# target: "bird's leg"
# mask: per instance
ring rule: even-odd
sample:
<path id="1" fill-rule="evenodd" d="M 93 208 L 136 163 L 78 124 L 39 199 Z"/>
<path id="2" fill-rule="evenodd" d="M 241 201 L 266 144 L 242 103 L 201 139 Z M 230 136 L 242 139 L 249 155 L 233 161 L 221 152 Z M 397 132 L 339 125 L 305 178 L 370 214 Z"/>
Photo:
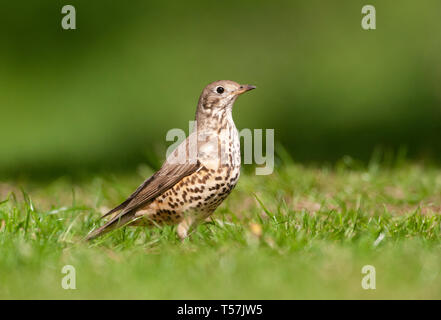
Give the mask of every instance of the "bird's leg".
<path id="1" fill-rule="evenodd" d="M 186 217 L 178 224 L 177 229 L 177 233 L 181 241 L 185 241 L 183 240 L 188 237 L 190 233 L 194 228 L 195 224 L 194 218 L 188 215 L 187 217 Z"/>

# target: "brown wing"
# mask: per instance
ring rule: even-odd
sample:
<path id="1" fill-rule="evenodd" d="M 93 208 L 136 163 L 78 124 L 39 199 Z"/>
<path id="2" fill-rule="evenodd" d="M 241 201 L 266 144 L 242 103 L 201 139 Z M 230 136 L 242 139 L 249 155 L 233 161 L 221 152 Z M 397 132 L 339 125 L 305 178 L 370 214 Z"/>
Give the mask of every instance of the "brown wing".
<path id="1" fill-rule="evenodd" d="M 125 208 L 139 193 L 141 191 L 155 178 L 155 175 L 152 175 L 152 176 L 144 181 L 128 198 L 123 202 L 119 205 L 108 212 L 101 217 L 102 218 L 103 218 L 113 213 L 121 210 Z"/>
<path id="2" fill-rule="evenodd" d="M 170 164 L 166 163 L 154 176 L 146 181 L 139 190 L 135 191 L 133 198 L 127 205 L 119 215 L 122 215 L 145 205 L 161 194 L 169 189 L 185 177 L 195 172 L 202 167 L 199 161 L 194 164 Z"/>
<path id="3" fill-rule="evenodd" d="M 108 231 L 127 223 L 134 214 L 132 214 L 135 210 L 146 205 L 155 199 L 159 195 L 171 188 L 185 177 L 195 172 L 201 168 L 201 163 L 198 161 L 195 163 L 175 164 L 165 163 L 161 169 L 143 183 L 137 189 L 128 199 L 118 206 L 107 213 L 106 215 L 121 210 L 121 212 L 104 225 L 88 235 L 86 239 L 90 240 Z"/>

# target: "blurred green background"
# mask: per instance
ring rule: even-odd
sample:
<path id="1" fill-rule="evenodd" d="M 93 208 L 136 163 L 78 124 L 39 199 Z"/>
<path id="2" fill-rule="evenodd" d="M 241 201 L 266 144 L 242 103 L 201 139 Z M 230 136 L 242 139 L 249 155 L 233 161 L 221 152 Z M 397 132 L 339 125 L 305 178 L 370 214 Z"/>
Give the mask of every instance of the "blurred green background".
<path id="1" fill-rule="evenodd" d="M 237 101 L 234 115 L 238 128 L 274 128 L 276 140 L 288 150 L 294 160 L 307 163 L 331 162 L 345 155 L 368 161 L 376 147 L 393 150 L 406 150 L 409 158 L 441 160 L 441 2 L 437 0 L 413 1 L 245 1 L 88 1 L 82 0 L 62 1 L 1 2 L 0 41 L 0 177 L 17 175 L 48 176 L 95 170 L 133 170 L 133 164 L 154 162 L 156 150 L 166 147 L 165 134 L 169 129 L 177 127 L 187 130 L 189 120 L 193 119 L 198 96 L 205 85 L 213 80 L 228 79 L 256 85 L 258 89 Z M 375 5 L 377 12 L 377 30 L 367 31 L 361 29 L 361 7 L 366 4 Z M 60 23 L 62 18 L 61 7 L 67 4 L 75 5 L 77 12 L 77 30 L 62 30 Z"/>

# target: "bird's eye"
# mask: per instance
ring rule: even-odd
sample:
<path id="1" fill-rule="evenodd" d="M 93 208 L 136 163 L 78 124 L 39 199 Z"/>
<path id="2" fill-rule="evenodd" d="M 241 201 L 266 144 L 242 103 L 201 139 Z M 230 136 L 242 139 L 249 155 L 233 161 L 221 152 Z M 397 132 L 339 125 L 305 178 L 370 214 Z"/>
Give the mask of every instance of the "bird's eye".
<path id="1" fill-rule="evenodd" d="M 216 91 L 218 92 L 216 93 L 222 94 L 224 92 L 224 88 L 222 87 L 217 87 Z"/>

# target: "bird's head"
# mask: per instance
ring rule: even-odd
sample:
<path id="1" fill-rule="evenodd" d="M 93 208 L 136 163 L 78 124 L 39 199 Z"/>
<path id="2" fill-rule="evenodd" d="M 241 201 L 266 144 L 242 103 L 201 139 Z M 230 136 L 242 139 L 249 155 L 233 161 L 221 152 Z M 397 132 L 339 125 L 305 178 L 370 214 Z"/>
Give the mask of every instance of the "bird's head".
<path id="1" fill-rule="evenodd" d="M 209 84 L 205 87 L 200 97 L 199 102 L 199 111 L 206 112 L 212 112 L 216 113 L 217 110 L 228 108 L 232 107 L 233 104 L 239 95 L 256 88 L 255 86 L 249 85 L 242 85 L 230 80 L 220 80 Z"/>

